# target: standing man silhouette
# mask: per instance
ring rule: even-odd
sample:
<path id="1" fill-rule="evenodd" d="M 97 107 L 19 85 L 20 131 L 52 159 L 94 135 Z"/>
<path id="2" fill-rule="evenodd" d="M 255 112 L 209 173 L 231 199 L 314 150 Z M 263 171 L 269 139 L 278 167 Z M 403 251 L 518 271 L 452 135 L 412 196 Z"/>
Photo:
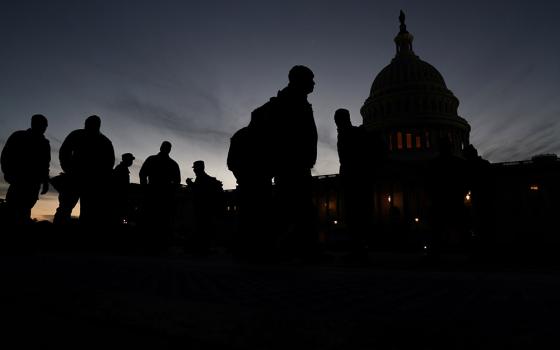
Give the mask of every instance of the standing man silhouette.
<path id="1" fill-rule="evenodd" d="M 16 131 L 9 137 L 1 153 L 1 167 L 5 179 L 10 185 L 6 197 L 9 213 L 9 217 L 12 223 L 19 224 L 31 222 L 31 210 L 38 200 L 39 190 L 41 194 L 47 193 L 49 186 L 50 144 L 44 135 L 49 123 L 44 115 L 37 114 L 31 117 L 31 129 Z"/>
<path id="2" fill-rule="evenodd" d="M 113 170 L 113 181 L 114 213 L 117 223 L 126 223 L 128 218 L 129 210 L 129 198 L 130 174 L 129 167 L 132 165 L 135 158 L 131 153 L 124 153 L 121 157 L 121 161 Z"/>
<path id="3" fill-rule="evenodd" d="M 350 240 L 351 246 L 350 258 L 359 261 L 365 261 L 367 255 L 366 246 L 366 229 L 368 207 L 366 197 L 369 191 L 365 191 L 369 179 L 371 174 L 368 170 L 367 163 L 372 160 L 365 158 L 363 153 L 369 151 L 369 147 L 366 143 L 366 131 L 361 127 L 352 125 L 349 111 L 345 109 L 338 109 L 335 113 L 334 118 L 337 128 L 337 147 L 340 165 L 340 175 L 344 197 L 345 208 L 343 220 L 346 225 Z"/>
<path id="4" fill-rule="evenodd" d="M 289 81 L 288 86 L 283 89 L 264 106 L 259 108 L 271 111 L 267 116 L 270 127 L 274 180 L 276 188 L 278 211 L 282 215 L 278 223 L 282 228 L 281 237 L 283 248 L 289 250 L 289 254 L 302 259 L 314 258 L 318 247 L 318 235 L 316 229 L 315 210 L 312 200 L 312 179 L 311 170 L 316 163 L 318 137 L 311 104 L 307 101 L 307 96 L 315 89 L 314 74 L 308 67 L 297 65 L 290 70 L 288 75 Z M 252 123 L 257 122 L 258 110 L 253 113 Z"/>
<path id="5" fill-rule="evenodd" d="M 154 238 L 157 249 L 165 249 L 170 242 L 172 226 L 175 213 L 175 194 L 180 182 L 180 170 L 178 164 L 169 156 L 172 146 L 169 141 L 163 141 L 158 154 L 149 156 L 143 164 L 139 172 L 140 182 L 145 188 L 145 199 L 143 221 L 143 225 L 147 235 Z"/>
<path id="6" fill-rule="evenodd" d="M 63 223 L 69 221 L 72 210 L 80 199 L 80 222 L 89 225 L 95 225 L 106 222 L 109 218 L 106 208 L 107 195 L 115 159 L 114 149 L 111 141 L 100 132 L 101 120 L 99 116 L 93 115 L 86 119 L 84 128 L 72 131 L 63 142 L 59 152 L 60 163 L 63 170 L 67 175 L 69 184 L 68 188 L 59 194 L 59 206 L 55 215 L 55 222 Z"/>
<path id="7" fill-rule="evenodd" d="M 193 170 L 196 176 L 194 181 L 190 178 L 186 179 L 187 185 L 193 196 L 195 227 L 195 236 L 192 241 L 195 253 L 203 254 L 204 255 L 209 253 L 212 244 L 216 238 L 216 224 L 219 220 L 223 211 L 222 184 L 220 181 L 206 173 L 204 161 L 198 160 L 193 163 Z"/>

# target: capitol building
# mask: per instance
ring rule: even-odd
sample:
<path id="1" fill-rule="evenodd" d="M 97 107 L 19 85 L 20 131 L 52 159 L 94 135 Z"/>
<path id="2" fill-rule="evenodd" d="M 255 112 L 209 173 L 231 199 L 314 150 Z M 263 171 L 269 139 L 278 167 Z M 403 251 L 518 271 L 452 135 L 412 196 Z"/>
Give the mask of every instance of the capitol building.
<path id="1" fill-rule="evenodd" d="M 411 249 L 418 250 L 427 249 L 436 223 L 443 220 L 434 210 L 434 192 L 445 192 L 459 184 L 463 184 L 460 205 L 441 238 L 442 246 L 448 250 L 468 250 L 475 244 L 483 244 L 489 249 L 517 249 L 535 246 L 542 247 L 560 240 L 553 232 L 559 232 L 555 217 L 560 210 L 560 160 L 554 155 L 537 155 L 529 160 L 493 164 L 481 158 L 470 141 L 470 126 L 466 118 L 458 115 L 459 100 L 448 87 L 442 75 L 434 66 L 420 59 L 413 48 L 413 36 L 407 29 L 403 12 L 399 15 L 400 29 L 394 39 L 397 51 L 389 64 L 378 73 L 373 82 L 369 94 L 360 110 L 363 120 L 361 127 L 372 137 L 379 137 L 385 145 L 386 159 L 381 162 L 375 158 L 378 151 L 363 149 L 363 160 L 372 164 L 370 180 L 363 184 L 368 222 L 367 233 L 370 249 L 393 250 Z M 315 203 L 318 209 L 321 231 L 325 239 L 344 240 L 346 206 L 339 174 L 315 177 Z M 442 152 L 443 143 L 450 154 L 464 164 L 460 167 L 435 167 L 435 163 Z"/>

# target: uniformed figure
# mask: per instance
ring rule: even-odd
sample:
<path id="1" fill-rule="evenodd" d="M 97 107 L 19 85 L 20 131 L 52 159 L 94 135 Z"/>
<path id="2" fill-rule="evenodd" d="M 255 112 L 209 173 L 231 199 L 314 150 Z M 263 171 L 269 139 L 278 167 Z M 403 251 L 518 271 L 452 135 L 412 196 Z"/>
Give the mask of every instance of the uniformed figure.
<path id="1" fill-rule="evenodd" d="M 73 131 L 68 135 L 60 147 L 59 154 L 60 165 L 67 177 L 63 192 L 59 192 L 59 206 L 55 215 L 55 223 L 63 223 L 69 221 L 72 210 L 80 199 L 80 222 L 89 225 L 101 224 L 107 221 L 109 216 L 107 209 L 108 190 L 110 186 L 111 176 L 115 160 L 115 156 L 112 142 L 100 132 L 101 120 L 98 116 L 92 115 L 86 119 L 84 128 Z"/>
<path id="2" fill-rule="evenodd" d="M 235 256 L 246 261 L 259 262 L 271 259 L 275 249 L 275 238 L 274 227 L 271 223 L 272 203 L 272 174 L 270 166 L 271 157 L 266 125 L 261 126 L 253 117 L 251 124 L 237 131 L 231 138 L 227 161 L 228 169 L 233 172 L 237 182 L 235 194 L 238 200 L 237 216 L 238 220 L 238 228 L 235 238 L 232 242 Z"/>
<path id="3" fill-rule="evenodd" d="M 147 235 L 152 239 L 156 249 L 163 249 L 167 248 L 172 237 L 172 227 L 176 209 L 175 200 L 175 195 L 180 183 L 180 170 L 178 165 L 170 156 L 172 146 L 169 141 L 165 141 L 161 144 L 159 153 L 148 157 L 143 164 L 139 172 L 140 182 L 144 187 L 145 199 L 142 211 L 142 225 Z"/>
<path id="4" fill-rule="evenodd" d="M 266 112 L 254 111 L 254 122 L 263 122 L 255 119 L 261 115 L 267 119 L 264 123 L 268 124 L 271 149 L 272 168 L 276 190 L 277 213 L 281 214 L 277 221 L 277 225 L 281 228 L 280 239 L 282 250 L 296 257 L 306 259 L 316 255 L 318 245 L 318 234 L 316 228 L 316 213 L 312 200 L 312 179 L 311 170 L 316 163 L 318 137 L 311 104 L 307 101 L 307 95 L 313 92 L 315 84 L 313 71 L 304 66 L 294 66 L 290 71 L 288 76 L 289 80 L 288 86 L 283 89 L 265 105 L 261 107 Z"/>
<path id="5" fill-rule="evenodd" d="M 201 160 L 193 162 L 193 170 L 196 176 L 194 182 L 190 177 L 186 181 L 188 186 L 188 190 L 193 194 L 195 226 L 195 235 L 191 242 L 194 246 L 191 248 L 197 253 L 207 254 L 216 237 L 216 224 L 222 213 L 222 183 L 214 177 L 208 175 L 205 171 L 205 163 Z"/>
<path id="6" fill-rule="evenodd" d="M 124 153 L 121 158 L 122 158 L 121 162 L 113 169 L 113 187 L 115 215 L 119 223 L 126 223 L 128 216 L 128 203 L 130 179 L 130 174 L 129 167 L 132 165 L 135 158 L 131 153 Z"/>
<path id="7" fill-rule="evenodd" d="M 38 114 L 31 117 L 31 129 L 16 131 L 9 137 L 1 153 L 1 167 L 5 179 L 10 185 L 6 197 L 9 213 L 8 218 L 14 223 L 19 224 L 31 221 L 31 210 L 38 200 L 39 190 L 41 194 L 47 193 L 49 186 L 50 143 L 43 135 L 48 127 L 48 122 L 45 116 Z"/>
<path id="8" fill-rule="evenodd" d="M 141 184 L 160 185 L 175 185 L 180 183 L 180 170 L 178 164 L 169 156 L 172 146 L 169 141 L 163 141 L 160 147 L 160 151 L 158 154 L 150 156 L 146 159 L 141 168 L 139 175 Z"/>
<path id="9" fill-rule="evenodd" d="M 361 127 L 353 126 L 350 119 L 350 114 L 348 110 L 344 109 L 338 109 L 335 113 L 334 117 L 338 133 L 337 144 L 340 166 L 340 177 L 343 191 L 345 207 L 343 221 L 346 225 L 351 244 L 351 257 L 361 260 L 366 258 L 367 202 L 366 197 L 372 194 L 365 190 L 371 180 L 367 164 L 369 159 L 364 158 L 364 152 L 369 151 L 366 142 L 367 136 L 365 130 Z"/>

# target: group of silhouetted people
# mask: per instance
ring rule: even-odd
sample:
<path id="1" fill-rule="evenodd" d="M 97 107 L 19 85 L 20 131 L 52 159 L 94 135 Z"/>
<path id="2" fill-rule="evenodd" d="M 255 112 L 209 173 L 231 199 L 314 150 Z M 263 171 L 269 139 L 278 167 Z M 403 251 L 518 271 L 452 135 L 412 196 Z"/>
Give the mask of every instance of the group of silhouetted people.
<path id="1" fill-rule="evenodd" d="M 295 258 L 320 258 L 316 210 L 313 203 L 311 170 L 316 163 L 318 136 L 312 108 L 306 97 L 315 89 L 314 74 L 308 67 L 298 65 L 289 70 L 289 84 L 266 103 L 252 111 L 249 123 L 232 135 L 226 164 L 237 180 L 238 228 L 232 246 L 237 256 L 261 261 L 283 254 Z M 40 195 L 48 192 L 49 181 L 59 193 L 59 204 L 54 217 L 54 224 L 66 224 L 71 221 L 72 210 L 80 200 L 80 223 L 94 227 L 125 222 L 130 214 L 130 168 L 135 158 L 131 153 L 123 153 L 121 162 L 114 168 L 115 154 L 111 141 L 100 131 L 101 119 L 94 115 L 86 119 L 84 128 L 73 131 L 63 141 L 59 153 L 62 173 L 49 180 L 50 144 L 44 136 L 48 123 L 44 115 L 33 115 L 30 129 L 13 132 L 2 149 L 1 164 L 5 179 L 10 185 L 6 198 L 11 223 L 18 224 L 29 223 L 31 210 Z M 367 252 L 367 235 L 371 228 L 372 193 L 376 175 L 386 158 L 387 151 L 381 137 L 365 131 L 364 126 L 352 126 L 348 109 L 338 109 L 334 116 L 338 134 L 337 146 L 340 163 L 340 178 L 345 207 L 343 217 L 350 241 L 350 250 L 353 258 L 364 259 Z M 143 190 L 143 198 L 138 223 L 151 238 L 155 246 L 167 247 L 173 238 L 173 221 L 177 214 L 176 192 L 181 182 L 179 166 L 170 156 L 171 142 L 163 141 L 159 153 L 148 157 L 138 173 Z M 465 173 L 463 159 L 457 159 L 451 154 L 449 145 L 441 141 L 441 155 L 432 162 L 433 175 L 428 187 L 432 193 L 432 215 L 442 219 L 434 220 L 433 247 L 437 248 L 439 240 L 457 218 L 464 190 L 454 185 Z M 199 252 L 208 252 L 216 235 L 222 206 L 222 183 L 206 173 L 203 161 L 196 161 L 192 166 L 197 180 L 187 179 L 186 183 L 193 200 L 194 224 L 196 233 L 189 243 Z M 471 157 L 474 162 L 481 157 L 474 153 Z"/>
<path id="2" fill-rule="evenodd" d="M 5 179 L 9 184 L 6 200 L 5 224 L 14 227 L 31 223 L 31 211 L 38 199 L 39 194 L 46 194 L 50 182 L 57 191 L 59 204 L 52 222 L 57 225 L 66 225 L 72 222 L 71 214 L 75 206 L 80 202 L 80 212 L 79 221 L 83 227 L 94 228 L 104 228 L 127 222 L 130 214 L 130 168 L 135 158 L 132 153 L 123 153 L 121 162 L 115 167 L 115 153 L 111 140 L 101 133 L 101 120 L 96 114 L 86 119 L 84 128 L 72 131 L 64 140 L 59 151 L 59 160 L 63 172 L 51 178 L 49 176 L 51 153 L 49 141 L 44 136 L 48 123 L 46 116 L 37 114 L 31 117 L 31 129 L 16 131 L 9 137 L 1 153 L 1 166 Z M 175 192 L 180 183 L 180 172 L 178 164 L 169 157 L 171 142 L 164 141 L 158 154 L 148 157 L 140 169 L 140 182 L 144 189 L 144 199 L 141 210 L 139 224 L 145 232 L 151 232 L 154 243 L 168 244 L 171 236 L 172 222 L 175 211 L 174 204 Z M 209 218 L 205 184 L 213 180 L 216 191 L 208 191 L 209 195 L 222 190 L 222 183 L 204 172 L 204 161 L 196 161 L 194 165 L 196 181 L 187 180 L 187 189 L 194 193 L 197 225 L 200 235 L 204 231 L 202 222 Z"/>

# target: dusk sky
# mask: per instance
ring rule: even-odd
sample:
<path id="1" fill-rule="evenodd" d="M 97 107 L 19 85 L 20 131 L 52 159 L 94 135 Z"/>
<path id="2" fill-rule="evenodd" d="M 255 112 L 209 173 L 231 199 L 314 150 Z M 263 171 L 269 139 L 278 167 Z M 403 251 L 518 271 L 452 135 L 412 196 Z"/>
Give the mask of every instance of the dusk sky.
<path id="1" fill-rule="evenodd" d="M 303 0 L 205 1 L 3 1 L 0 10 L 0 148 L 13 131 L 29 128 L 31 114 L 42 113 L 50 120 L 47 134 L 52 150 L 51 177 L 59 173 L 58 148 L 68 133 L 83 126 L 86 117 L 95 113 L 102 118 L 102 132 L 112 140 L 118 161 L 122 153 L 131 152 L 137 157 L 131 171 L 131 180 L 138 183 L 138 171 L 146 156 L 157 153 L 162 140 L 168 140 L 174 145 L 170 155 L 180 164 L 182 181 L 193 176 L 192 162 L 201 158 L 206 162 L 207 172 L 221 180 L 226 188 L 235 188 L 235 179 L 225 166 L 230 135 L 249 122 L 251 111 L 265 102 L 287 84 L 287 73 L 294 64 L 309 66 L 315 73 L 316 88 L 310 96 L 319 133 L 319 152 L 314 174 L 329 174 L 339 172 L 333 112 L 338 108 L 350 109 L 354 124 L 361 124 L 360 108 L 367 97 L 375 75 L 394 58 L 399 10 L 405 11 L 407 28 L 414 36 L 414 52 L 439 70 L 450 89 L 460 101 L 459 112 L 471 125 L 471 140 L 482 156 L 493 162 L 523 160 L 540 153 L 560 153 L 560 58 L 559 31 L 560 2 L 552 1 L 307 1 Z M 52 190 L 36 204 L 33 215 L 42 218 L 55 212 L 57 192 Z M 4 198 L 7 186 L 1 179 L 0 198 Z"/>

